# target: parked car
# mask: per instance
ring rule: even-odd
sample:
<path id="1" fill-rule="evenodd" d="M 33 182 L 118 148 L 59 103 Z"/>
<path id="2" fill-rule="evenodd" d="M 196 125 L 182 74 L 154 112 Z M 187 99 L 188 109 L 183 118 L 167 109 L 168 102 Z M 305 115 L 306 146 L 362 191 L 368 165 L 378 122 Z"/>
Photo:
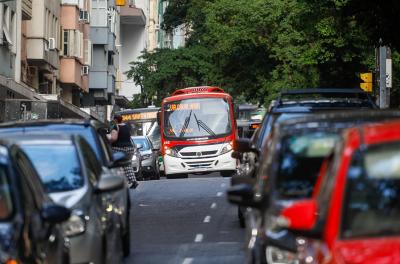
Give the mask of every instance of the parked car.
<path id="1" fill-rule="evenodd" d="M 139 150 L 133 140 L 131 139 L 134 146 L 134 153 L 131 160 L 132 166 L 134 170 L 136 179 L 139 180 L 143 180 L 142 167 L 142 159 L 141 154 Z"/>
<path id="2" fill-rule="evenodd" d="M 284 236 L 268 237 L 275 249 L 275 253 L 284 254 L 292 259 L 296 259 L 301 262 L 320 263 L 399 263 L 400 259 L 397 248 L 400 248 L 400 237 L 398 225 L 400 218 L 399 202 L 400 198 L 400 121 L 394 121 L 385 123 L 365 125 L 347 130 L 343 135 L 343 139 L 327 162 L 327 167 L 321 175 L 313 196 L 296 202 L 284 209 L 279 217 L 282 221 L 281 226 L 281 231 Z M 295 238 L 298 233 L 302 235 L 301 246 Z M 282 248 L 282 241 L 287 245 Z"/>
<path id="3" fill-rule="evenodd" d="M 276 224 L 274 220 L 284 208 L 297 200 L 311 197 L 314 191 L 314 186 L 317 180 L 323 160 L 332 152 L 333 148 L 339 141 L 339 133 L 344 129 L 362 123 L 400 118 L 400 111 L 365 111 L 340 112 L 334 112 L 322 114 L 316 114 L 296 119 L 291 119 L 276 125 L 264 147 L 263 153 L 260 160 L 260 169 L 255 183 L 245 183 L 232 187 L 228 192 L 229 201 L 245 207 L 249 207 L 253 209 L 246 212 L 246 234 L 248 243 L 248 263 L 267 263 L 265 252 L 269 245 L 265 235 L 274 230 Z M 261 230 L 264 232 L 252 232 L 252 230 Z"/>
<path id="4" fill-rule="evenodd" d="M 278 99 L 273 102 L 270 107 L 261 124 L 253 135 L 251 139 L 239 138 L 233 155 L 241 161 L 240 169 L 247 166 L 250 169 L 237 171 L 236 176 L 232 177 L 232 185 L 239 184 L 243 181 L 246 183 L 251 180 L 243 178 L 248 177 L 255 179 L 259 163 L 258 159 L 260 154 L 263 150 L 264 145 L 268 138 L 275 124 L 290 119 L 309 115 L 313 113 L 330 111 L 335 110 L 376 109 L 376 106 L 369 95 L 360 89 L 303 89 L 297 90 L 282 91 Z M 238 217 L 242 226 L 244 226 L 244 213 L 251 209 L 244 207 L 238 207 Z M 250 152 L 254 154 L 248 155 L 242 155 Z M 242 157 L 248 157 L 247 161 Z"/>
<path id="5" fill-rule="evenodd" d="M 98 161 L 92 149 L 85 139 L 79 136 L 68 136 L 46 134 L 40 135 L 19 136 L 15 139 L 31 160 L 39 175 L 46 191 L 55 202 L 72 210 L 71 218 L 64 225 L 64 230 L 71 243 L 71 263 L 108 263 L 121 261 L 122 255 L 122 248 L 120 236 L 122 232 L 119 228 L 120 220 L 111 209 L 114 205 L 108 193 L 124 187 L 124 179 L 111 173 L 110 168 L 102 167 Z"/>
<path id="6" fill-rule="evenodd" d="M 41 183 L 39 176 L 25 153 L 15 144 L 0 139 L 0 220 L 1 224 L 0 229 L 0 263 L 35 263 L 39 260 L 43 263 L 56 263 L 69 264 L 69 244 L 67 239 L 65 238 L 61 223 L 69 219 L 71 214 L 70 210 L 60 205 L 55 204 L 46 193 Z"/>
<path id="7" fill-rule="evenodd" d="M 112 153 L 111 147 L 106 137 L 109 127 L 99 121 L 91 120 L 39 120 L 10 122 L 0 124 L 0 136 L 3 137 L 9 135 L 30 135 L 41 134 L 45 131 L 73 135 L 80 135 L 87 141 L 93 150 L 102 167 L 109 167 L 114 174 L 126 179 L 118 159 L 121 157 L 121 153 Z M 130 216 L 130 208 L 129 189 L 125 187 L 124 189 L 110 193 L 115 202 L 114 208 L 116 208 L 115 213 L 119 214 L 120 222 L 123 231 L 121 235 L 124 253 L 125 256 L 129 255 L 130 249 L 130 226 L 129 222 Z"/>
<path id="8" fill-rule="evenodd" d="M 154 148 L 151 142 L 147 136 L 134 136 L 131 137 L 139 151 L 141 156 L 141 169 L 142 169 L 141 173 L 144 179 L 156 179 L 156 180 L 160 179 L 159 167 L 158 162 L 159 150 L 155 149 Z"/>

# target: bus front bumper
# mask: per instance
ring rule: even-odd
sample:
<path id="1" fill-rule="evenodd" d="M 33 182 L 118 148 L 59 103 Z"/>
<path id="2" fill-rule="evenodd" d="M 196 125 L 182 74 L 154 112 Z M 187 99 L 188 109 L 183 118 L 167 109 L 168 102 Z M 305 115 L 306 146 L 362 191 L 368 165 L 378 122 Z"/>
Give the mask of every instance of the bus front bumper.
<path id="1" fill-rule="evenodd" d="M 200 158 L 190 159 L 186 159 L 174 157 L 165 154 L 163 158 L 164 162 L 165 175 L 177 174 L 206 172 L 225 171 L 232 171 L 236 169 L 236 159 L 232 158 L 232 150 L 226 153 L 215 157 Z"/>

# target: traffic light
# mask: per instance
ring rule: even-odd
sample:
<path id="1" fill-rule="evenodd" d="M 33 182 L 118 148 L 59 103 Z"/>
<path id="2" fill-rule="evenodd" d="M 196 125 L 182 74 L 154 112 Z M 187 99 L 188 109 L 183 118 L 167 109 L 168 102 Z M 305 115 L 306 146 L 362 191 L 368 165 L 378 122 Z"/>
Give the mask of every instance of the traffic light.
<path id="1" fill-rule="evenodd" d="M 360 84 L 360 88 L 366 92 L 372 92 L 373 86 L 373 80 L 372 73 L 370 72 L 366 73 L 360 73 L 360 78 L 361 78 L 363 82 L 361 83 Z"/>

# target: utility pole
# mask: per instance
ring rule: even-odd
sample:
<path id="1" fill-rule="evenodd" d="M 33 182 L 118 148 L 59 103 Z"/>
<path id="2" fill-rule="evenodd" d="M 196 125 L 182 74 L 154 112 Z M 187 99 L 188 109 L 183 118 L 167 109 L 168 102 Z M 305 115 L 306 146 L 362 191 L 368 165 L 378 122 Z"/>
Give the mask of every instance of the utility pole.
<path id="1" fill-rule="evenodd" d="M 392 86 L 392 68 L 391 51 L 389 47 L 385 46 L 379 46 L 377 53 L 377 69 L 379 69 L 379 78 L 377 78 L 379 90 L 379 106 L 381 109 L 390 108 L 390 90 Z"/>

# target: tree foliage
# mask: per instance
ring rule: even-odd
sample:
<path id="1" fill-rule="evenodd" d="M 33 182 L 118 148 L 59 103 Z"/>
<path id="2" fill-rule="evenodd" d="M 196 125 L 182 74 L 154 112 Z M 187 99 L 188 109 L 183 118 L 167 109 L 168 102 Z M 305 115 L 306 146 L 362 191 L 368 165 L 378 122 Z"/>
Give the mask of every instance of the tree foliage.
<path id="1" fill-rule="evenodd" d="M 390 31 L 397 23 L 399 4 L 395 0 L 379 3 L 372 0 L 251 0 L 170 0 L 164 18 L 163 28 L 170 31 L 179 25 L 185 24 L 188 30 L 188 42 L 184 48 L 173 50 L 158 50 L 153 53 L 144 53 L 138 62 L 133 62 L 127 77 L 133 78 L 135 82 L 143 86 L 145 95 L 150 98 L 157 96 L 158 100 L 178 88 L 196 85 L 219 85 L 236 97 L 255 102 L 265 103 L 275 96 L 282 89 L 313 87 L 358 87 L 359 82 L 358 73 L 374 69 L 374 53 L 379 37 L 386 43 L 390 43 L 394 51 L 394 70 L 400 68 L 397 50 L 400 45 L 399 36 Z"/>

